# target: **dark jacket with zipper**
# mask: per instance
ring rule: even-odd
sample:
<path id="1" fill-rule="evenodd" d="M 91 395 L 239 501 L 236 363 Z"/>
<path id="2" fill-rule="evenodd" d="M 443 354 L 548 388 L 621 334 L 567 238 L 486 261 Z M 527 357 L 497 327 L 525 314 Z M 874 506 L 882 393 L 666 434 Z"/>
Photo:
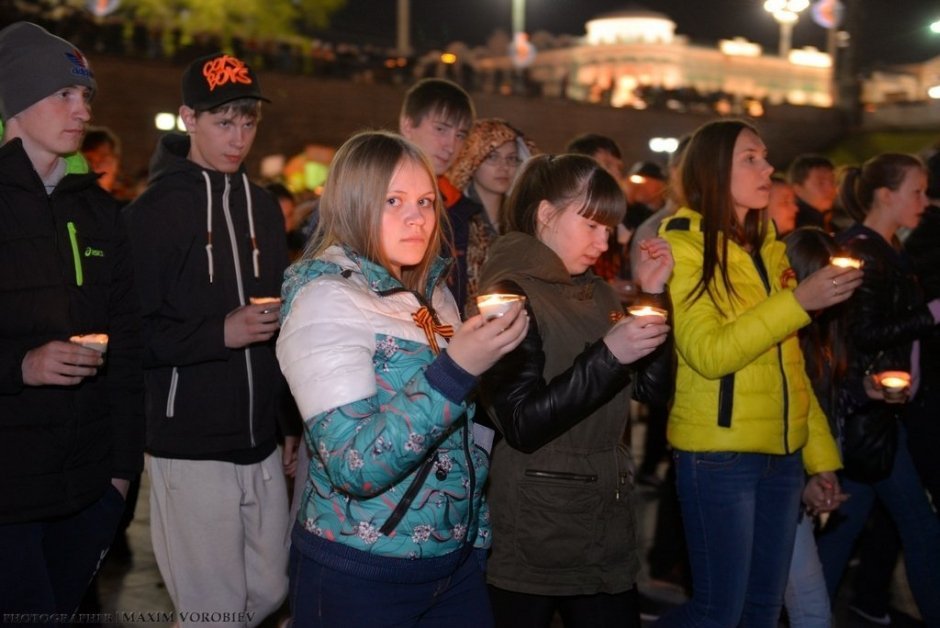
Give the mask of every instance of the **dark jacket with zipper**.
<path id="1" fill-rule="evenodd" d="M 140 362 L 140 321 L 133 281 L 129 247 L 116 201 L 97 185 L 95 174 L 66 174 L 49 196 L 18 138 L 0 148 L 0 290 L 3 306 L 0 310 L 0 524 L 45 520 L 75 513 L 99 499 L 114 477 L 130 479 L 141 471 L 143 460 L 142 374 Z M 54 340 L 67 341 L 72 334 L 108 333 L 110 342 L 103 367 L 76 386 L 27 386 L 22 382 L 22 362 L 27 352 Z"/>
<path id="2" fill-rule="evenodd" d="M 628 385 L 635 368 L 619 363 L 601 340 L 623 308 L 613 289 L 591 272 L 572 278 L 557 255 L 534 237 L 512 232 L 495 241 L 482 271 L 481 293 L 506 291 L 525 294 L 531 323 L 525 341 L 483 376 L 484 398 L 503 437 L 494 449 L 489 492 L 494 532 L 487 578 L 492 585 L 513 591 L 541 595 L 582 595 L 623 592 L 633 587 L 639 566 L 632 488 L 632 461 L 623 440 L 629 414 Z M 672 383 L 671 350 L 665 347 L 651 355 L 649 376 L 635 386 L 648 397 L 669 398 Z"/>
<path id="3" fill-rule="evenodd" d="M 856 225 L 840 234 L 837 240 L 849 254 L 864 261 L 864 276 L 862 284 L 855 291 L 845 307 L 847 337 L 849 350 L 847 373 L 843 383 L 843 394 L 839 397 L 845 406 L 841 409 L 842 416 L 847 416 L 859 407 L 885 403 L 869 399 L 859 385 L 866 374 L 889 370 L 912 371 L 911 359 L 912 347 L 915 340 L 929 337 L 934 333 L 935 323 L 926 303 L 913 263 L 903 250 L 895 249 L 878 233 L 863 225 Z"/>
<path id="4" fill-rule="evenodd" d="M 940 297 L 940 204 L 933 204 L 928 207 L 920 223 L 905 241 L 905 248 L 914 265 L 915 273 L 920 281 L 925 293 L 924 297 L 926 301 Z M 940 386 L 940 329 L 936 326 L 924 340 L 921 353 L 921 365 L 924 371 L 924 382 L 934 387 Z"/>
<path id="5" fill-rule="evenodd" d="M 220 460 L 242 464 L 258 463 L 274 450 L 281 398 L 287 389 L 274 354 L 274 340 L 229 350 L 224 343 L 225 316 L 254 297 L 279 296 L 283 272 L 288 262 L 282 214 L 270 194 L 248 182 L 243 169 L 233 175 L 205 169 L 187 158 L 190 138 L 171 134 L 162 139 L 151 162 L 150 187 L 126 209 L 143 316 L 146 382 L 147 451 L 159 457 Z"/>

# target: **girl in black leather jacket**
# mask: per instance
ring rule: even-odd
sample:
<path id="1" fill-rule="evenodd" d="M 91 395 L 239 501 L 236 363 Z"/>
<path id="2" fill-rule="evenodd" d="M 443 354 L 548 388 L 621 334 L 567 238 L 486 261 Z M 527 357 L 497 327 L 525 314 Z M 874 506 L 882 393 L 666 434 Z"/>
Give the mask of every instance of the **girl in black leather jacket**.
<path id="1" fill-rule="evenodd" d="M 916 396 L 920 385 L 920 339 L 933 330 L 940 318 L 940 298 L 925 304 L 912 266 L 897 235 L 898 229 L 916 227 L 927 206 L 925 168 L 918 158 L 904 154 L 882 154 L 866 162 L 862 168 L 847 169 L 840 187 L 840 199 L 844 207 L 862 222 L 842 233 L 838 240 L 849 254 L 864 261 L 864 281 L 846 305 L 847 374 L 841 382 L 838 411 L 844 424 L 845 440 L 843 447 L 847 462 L 842 487 L 851 497 L 836 510 L 817 542 L 830 595 L 834 597 L 856 539 L 866 521 L 876 498 L 886 506 L 901 534 L 910 586 L 921 613 L 929 626 L 940 626 L 940 544 L 940 522 L 931 508 L 908 451 L 903 421 L 898 425 L 897 442 L 891 468 L 883 474 L 872 474 L 850 464 L 852 455 L 849 433 L 862 413 L 888 412 L 886 401 L 869 399 L 861 385 L 867 377 L 871 382 L 880 370 L 904 370 L 912 375 L 911 396 Z"/>

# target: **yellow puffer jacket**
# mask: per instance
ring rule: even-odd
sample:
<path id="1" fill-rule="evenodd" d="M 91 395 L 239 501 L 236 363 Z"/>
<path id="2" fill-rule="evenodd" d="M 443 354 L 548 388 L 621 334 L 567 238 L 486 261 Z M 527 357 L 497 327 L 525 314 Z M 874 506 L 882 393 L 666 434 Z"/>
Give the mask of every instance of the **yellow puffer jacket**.
<path id="1" fill-rule="evenodd" d="M 668 440 L 673 447 L 687 451 L 728 451 L 779 454 L 788 454 L 803 448 L 804 466 L 810 474 L 840 468 L 839 455 L 825 416 L 814 395 L 805 368 L 796 332 L 811 320 L 792 293 L 796 283 L 782 243 L 777 241 L 772 229 L 760 249 L 767 276 L 768 288 L 749 253 L 733 242 L 728 245 L 729 278 L 737 293 L 737 299 L 727 293 L 719 277 L 712 289 L 718 305 L 706 294 L 693 302 L 688 300 L 702 274 L 704 239 L 700 228 L 702 215 L 685 207 L 661 226 L 660 234 L 670 243 L 676 263 L 669 285 L 675 309 L 674 328 L 678 360 L 676 393 L 668 424 Z"/>

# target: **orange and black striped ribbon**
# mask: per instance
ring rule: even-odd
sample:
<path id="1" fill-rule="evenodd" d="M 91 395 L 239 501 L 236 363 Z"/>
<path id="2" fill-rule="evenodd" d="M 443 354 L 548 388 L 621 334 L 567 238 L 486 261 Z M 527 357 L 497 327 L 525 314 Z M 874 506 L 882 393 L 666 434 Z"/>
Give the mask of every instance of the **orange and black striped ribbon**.
<path id="1" fill-rule="evenodd" d="M 438 334 L 445 338 L 451 338 L 454 333 L 453 325 L 442 325 L 437 323 L 427 306 L 422 306 L 419 310 L 412 314 L 412 317 L 417 326 L 421 328 L 424 332 L 431 348 L 435 355 L 439 354 L 440 348 L 437 339 Z"/>

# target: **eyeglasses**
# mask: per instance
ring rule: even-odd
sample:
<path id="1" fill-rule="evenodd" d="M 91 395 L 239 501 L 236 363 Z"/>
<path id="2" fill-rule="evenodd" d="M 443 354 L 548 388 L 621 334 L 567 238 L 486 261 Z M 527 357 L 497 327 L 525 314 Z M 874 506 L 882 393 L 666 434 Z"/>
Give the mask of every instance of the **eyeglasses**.
<path id="1" fill-rule="evenodd" d="M 499 165 L 503 165 L 509 168 L 516 168 L 521 164 L 522 160 L 515 154 L 511 154 L 504 157 L 494 151 L 488 154 L 484 159 L 485 163 L 491 166 L 498 167 Z"/>

